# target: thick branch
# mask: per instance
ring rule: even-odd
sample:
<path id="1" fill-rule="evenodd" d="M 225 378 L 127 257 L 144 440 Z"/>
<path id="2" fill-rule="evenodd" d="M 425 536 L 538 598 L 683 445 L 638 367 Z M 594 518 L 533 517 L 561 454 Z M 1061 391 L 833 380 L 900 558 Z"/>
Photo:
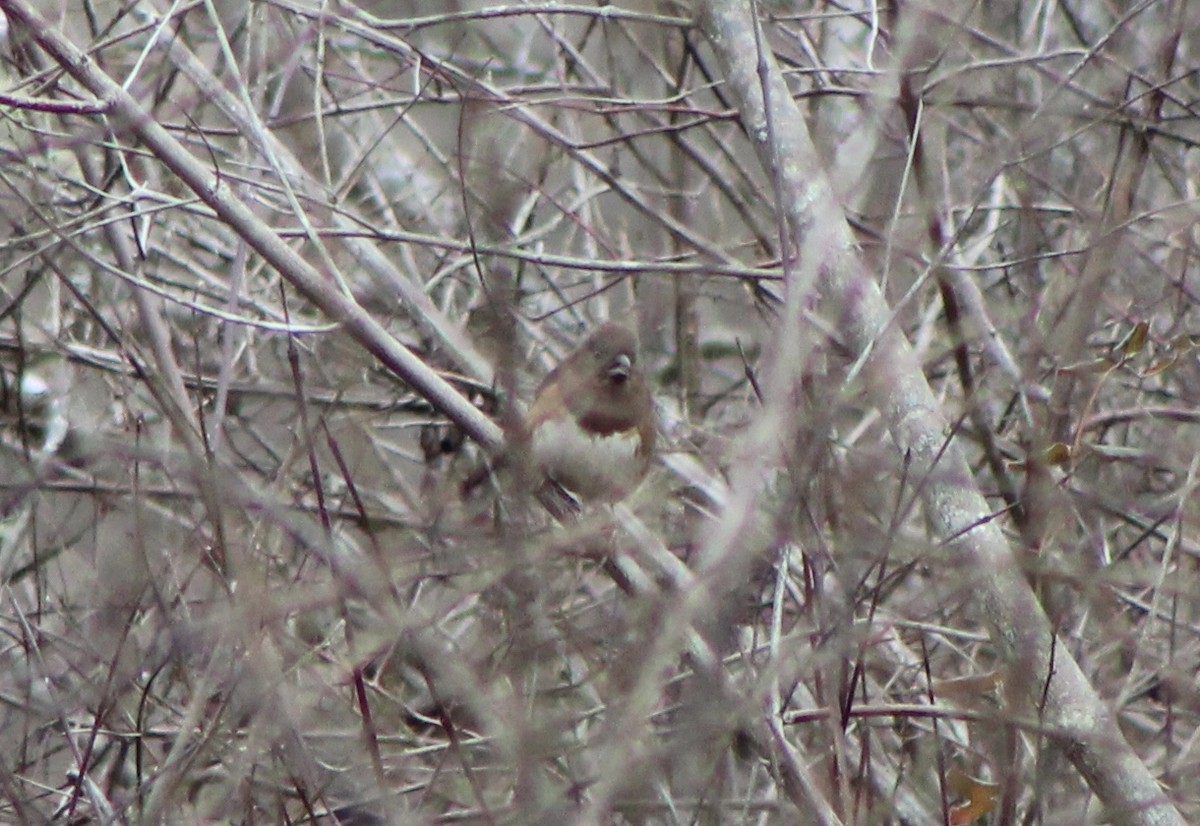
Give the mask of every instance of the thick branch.
<path id="1" fill-rule="evenodd" d="M 295 288 L 333 320 L 341 324 L 352 337 L 473 438 L 489 449 L 498 449 L 502 441 L 502 430 L 419 358 L 392 337 L 376 320 L 286 243 L 239 200 L 225 182 L 194 157 L 141 107 L 134 97 L 49 24 L 25 0 L 0 0 L 0 7 L 10 19 L 27 27 L 38 44 L 81 84 L 102 101 L 110 123 L 121 124 L 135 135 L 207 205 Z"/>
<path id="2" fill-rule="evenodd" d="M 956 442 L 947 443 L 949 425 L 907 340 L 891 324 L 892 314 L 875 282 L 869 277 L 802 117 L 771 54 L 760 55 L 750 0 L 701 0 L 705 30 L 726 71 L 726 87 L 740 107 L 742 119 L 763 164 L 779 184 L 781 205 L 807 272 L 817 276 L 814 286 L 828 306 L 838 308 L 839 331 L 858 354 L 866 353 L 863 374 L 869 396 L 882 413 L 896 446 L 909 460 L 915 476 L 927 480 L 921 490 L 926 512 L 936 535 L 969 570 L 977 571 L 976 590 L 995 644 L 1008 664 L 1013 696 L 1039 711 L 1048 731 L 1057 736 L 1071 760 L 1120 823 L 1182 826 L 1182 819 L 1121 733 L 1115 720 L 1064 647 L 1056 644 L 1047 617 L 1020 570 L 971 474 L 964 454 Z M 790 298 L 808 285 L 788 284 Z M 766 68 L 760 77 L 758 62 Z"/>

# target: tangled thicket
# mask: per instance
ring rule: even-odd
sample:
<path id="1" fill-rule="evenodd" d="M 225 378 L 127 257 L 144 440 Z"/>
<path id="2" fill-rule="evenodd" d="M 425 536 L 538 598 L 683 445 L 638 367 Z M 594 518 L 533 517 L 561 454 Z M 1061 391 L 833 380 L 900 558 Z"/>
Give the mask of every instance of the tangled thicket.
<path id="1" fill-rule="evenodd" d="M 1138 4 L 906 3 L 895 7 L 750 0 L 585 5 L 387 2 L 91 2 L 0 0 L 6 14 L 0 128 L 0 822 L 13 823 L 1171 823 L 1200 819 L 1200 592 L 1194 487 L 1197 479 L 1196 222 L 1200 7 L 1178 0 Z M 556 508 L 501 473 L 471 486 L 535 383 L 598 319 L 636 326 L 660 405 L 662 455 L 641 489 L 615 507 Z"/>

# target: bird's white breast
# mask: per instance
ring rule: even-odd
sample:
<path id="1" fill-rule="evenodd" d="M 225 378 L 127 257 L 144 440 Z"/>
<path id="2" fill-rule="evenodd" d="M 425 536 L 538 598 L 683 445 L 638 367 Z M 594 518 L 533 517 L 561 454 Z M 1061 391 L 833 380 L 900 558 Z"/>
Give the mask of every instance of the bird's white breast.
<path id="1" fill-rule="evenodd" d="M 572 492 L 584 498 L 618 499 L 631 491 L 640 479 L 645 467 L 645 458 L 637 453 L 642 438 L 636 429 L 601 436 L 587 433 L 572 419 L 542 421 L 534 430 L 532 444 L 534 459 L 547 475 Z"/>

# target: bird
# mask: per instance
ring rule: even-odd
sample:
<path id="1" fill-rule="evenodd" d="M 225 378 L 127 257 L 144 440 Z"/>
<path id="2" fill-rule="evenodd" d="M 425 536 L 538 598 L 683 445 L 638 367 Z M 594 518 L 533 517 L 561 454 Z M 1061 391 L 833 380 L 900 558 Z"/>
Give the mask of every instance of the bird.
<path id="1" fill-rule="evenodd" d="M 607 320 L 588 335 L 581 345 L 554 368 L 539 385 L 524 421 L 530 457 L 537 471 L 582 502 L 617 502 L 631 493 L 646 475 L 654 455 L 657 425 L 653 395 L 638 359 L 638 343 L 634 332 L 622 324 Z"/>

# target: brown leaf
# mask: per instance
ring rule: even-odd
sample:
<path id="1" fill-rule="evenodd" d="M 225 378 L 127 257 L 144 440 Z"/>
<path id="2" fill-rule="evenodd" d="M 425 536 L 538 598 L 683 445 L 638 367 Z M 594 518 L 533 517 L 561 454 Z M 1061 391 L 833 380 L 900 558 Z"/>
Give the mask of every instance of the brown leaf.
<path id="1" fill-rule="evenodd" d="M 935 681 L 931 686 L 934 696 L 940 699 L 967 705 L 975 705 L 978 700 L 994 695 L 1002 681 L 1001 673 L 997 670 L 986 673 L 951 679 Z"/>
<path id="2" fill-rule="evenodd" d="M 986 815 L 994 809 L 999 793 L 999 784 L 989 783 L 969 775 L 957 767 L 952 767 L 948 773 L 947 782 L 949 787 L 961 801 L 950 808 L 950 823 L 954 826 L 965 826 Z"/>
<path id="3" fill-rule="evenodd" d="M 1144 321 L 1140 321 L 1134 327 L 1117 348 L 1123 358 L 1129 358 L 1141 352 L 1144 348 L 1147 339 L 1149 327 L 1148 322 Z"/>

